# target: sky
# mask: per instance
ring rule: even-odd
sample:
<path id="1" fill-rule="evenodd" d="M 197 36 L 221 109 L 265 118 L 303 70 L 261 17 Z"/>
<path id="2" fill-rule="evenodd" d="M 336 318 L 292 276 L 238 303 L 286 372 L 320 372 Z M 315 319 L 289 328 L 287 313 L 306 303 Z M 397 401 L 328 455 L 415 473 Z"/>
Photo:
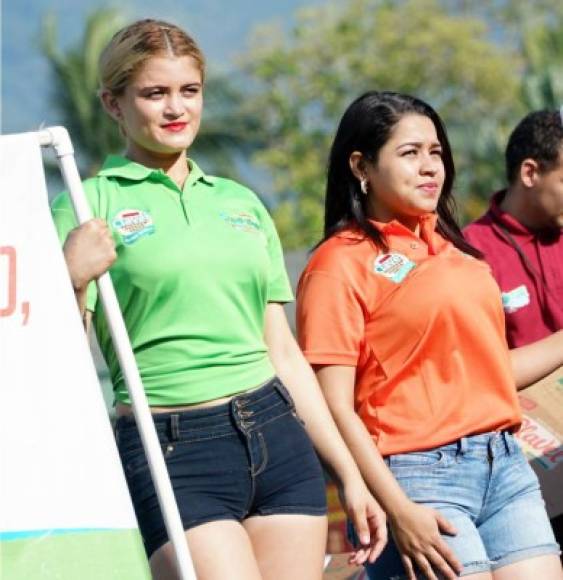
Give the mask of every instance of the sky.
<path id="1" fill-rule="evenodd" d="M 94 10 L 103 7 L 118 6 L 125 15 L 132 20 L 145 17 L 168 19 L 186 28 L 201 46 L 208 60 L 210 70 L 227 70 L 234 62 L 238 54 L 243 53 L 253 28 L 262 23 L 277 22 L 286 27 L 290 26 L 295 11 L 308 5 L 321 4 L 321 0 L 201 0 L 125 0 L 113 4 L 100 2 L 96 0 L 3 0 L 1 10 L 2 107 L 1 130 L 4 134 L 37 130 L 41 125 L 48 126 L 57 124 L 58 118 L 52 107 L 50 79 L 45 59 L 41 55 L 39 43 L 39 33 L 43 19 L 49 11 L 56 16 L 58 23 L 60 47 L 72 46 L 80 40 L 86 16 Z"/>

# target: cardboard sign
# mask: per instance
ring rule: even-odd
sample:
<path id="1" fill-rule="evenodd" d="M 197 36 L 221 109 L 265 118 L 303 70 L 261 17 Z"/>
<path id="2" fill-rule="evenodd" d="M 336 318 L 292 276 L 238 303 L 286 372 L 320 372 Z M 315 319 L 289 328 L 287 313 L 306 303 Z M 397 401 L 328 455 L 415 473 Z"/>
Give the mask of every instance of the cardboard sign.
<path id="1" fill-rule="evenodd" d="M 523 450 L 530 460 L 531 465 L 538 476 L 549 516 L 554 517 L 563 513 L 563 366 L 548 376 L 520 392 L 519 397 L 524 414 L 523 424 L 516 436 Z"/>

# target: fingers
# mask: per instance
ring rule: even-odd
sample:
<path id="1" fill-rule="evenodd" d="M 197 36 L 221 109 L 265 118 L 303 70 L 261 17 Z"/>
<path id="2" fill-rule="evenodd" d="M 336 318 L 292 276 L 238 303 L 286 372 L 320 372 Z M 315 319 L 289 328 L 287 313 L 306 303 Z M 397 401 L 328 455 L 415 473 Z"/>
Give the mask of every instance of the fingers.
<path id="1" fill-rule="evenodd" d="M 445 543 L 440 547 L 441 553 L 438 549 L 430 548 L 424 553 L 420 552 L 413 554 L 412 559 L 405 555 L 402 558 L 408 578 L 416 578 L 412 561 L 414 560 L 416 567 L 426 580 L 438 580 L 437 571 L 440 575 L 440 578 L 444 580 L 453 580 L 457 579 L 463 568 L 457 560 L 449 547 Z M 448 557 L 444 556 L 448 553 Z"/>
<path id="2" fill-rule="evenodd" d="M 349 564 L 359 566 L 364 564 L 368 559 L 370 550 L 368 548 L 360 547 L 355 549 L 349 558 L 348 561 Z"/>
<path id="3" fill-rule="evenodd" d="M 372 535 L 373 538 L 372 543 L 372 547 L 368 557 L 368 562 L 373 563 L 379 557 L 387 544 L 387 534 L 386 529 L 384 533 L 380 530 L 376 534 Z"/>
<path id="4" fill-rule="evenodd" d="M 452 549 L 448 546 L 446 542 L 440 539 L 435 548 L 437 556 L 439 557 L 441 564 L 436 566 L 441 570 L 443 570 L 445 566 L 449 571 L 453 570 L 454 574 L 453 576 L 445 576 L 448 578 L 456 578 L 460 574 L 463 569 L 463 566 L 456 556 Z"/>
<path id="5" fill-rule="evenodd" d="M 438 580 L 438 579 L 426 557 L 423 554 L 419 553 L 415 555 L 415 559 L 416 565 L 418 569 L 424 576 L 428 580 Z M 447 580 L 450 580 L 451 576 L 446 576 Z"/>
<path id="6" fill-rule="evenodd" d="M 386 545 L 388 540 L 388 533 L 385 516 L 383 512 L 373 516 L 368 519 L 371 531 L 371 541 L 372 547 L 368 559 L 370 563 L 373 563 L 382 552 Z"/>
<path id="7" fill-rule="evenodd" d="M 442 515 L 439 512 L 435 511 L 436 516 L 436 520 L 440 531 L 449 535 L 457 535 L 457 530 L 453 524 L 452 524 Z"/>
<path id="8" fill-rule="evenodd" d="M 416 580 L 416 574 L 415 574 L 413 565 L 411 560 L 408 556 L 401 554 L 401 559 L 407 576 L 407 580 Z"/>
<path id="9" fill-rule="evenodd" d="M 365 547 L 370 545 L 370 530 L 367 515 L 365 509 L 361 508 L 352 508 L 350 514 L 353 524 L 355 530 L 360 544 Z"/>

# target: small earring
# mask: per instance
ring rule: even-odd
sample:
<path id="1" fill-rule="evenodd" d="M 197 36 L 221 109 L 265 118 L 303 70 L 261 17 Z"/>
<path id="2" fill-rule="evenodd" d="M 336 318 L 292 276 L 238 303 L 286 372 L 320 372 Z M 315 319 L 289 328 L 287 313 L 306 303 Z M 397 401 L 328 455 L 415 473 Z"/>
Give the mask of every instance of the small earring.
<path id="1" fill-rule="evenodd" d="M 368 182 L 366 177 L 360 179 L 360 188 L 363 194 L 366 195 L 368 194 Z"/>

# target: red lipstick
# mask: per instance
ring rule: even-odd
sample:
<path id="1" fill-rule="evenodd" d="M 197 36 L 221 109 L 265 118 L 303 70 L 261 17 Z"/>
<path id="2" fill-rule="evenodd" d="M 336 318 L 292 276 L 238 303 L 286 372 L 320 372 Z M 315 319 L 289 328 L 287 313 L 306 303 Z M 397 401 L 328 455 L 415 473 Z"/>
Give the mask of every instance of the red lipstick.
<path id="1" fill-rule="evenodd" d="M 186 127 L 187 123 L 185 122 L 171 122 L 173 123 L 169 123 L 162 126 L 165 130 L 172 132 L 179 132 L 183 130 Z"/>

